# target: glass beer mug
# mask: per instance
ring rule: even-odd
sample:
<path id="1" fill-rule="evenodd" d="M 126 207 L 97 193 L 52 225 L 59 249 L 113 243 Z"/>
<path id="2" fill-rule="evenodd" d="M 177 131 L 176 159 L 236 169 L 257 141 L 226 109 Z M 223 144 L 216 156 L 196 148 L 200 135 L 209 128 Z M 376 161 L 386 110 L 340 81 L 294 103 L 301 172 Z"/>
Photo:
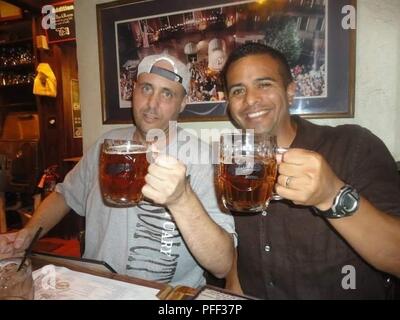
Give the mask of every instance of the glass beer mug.
<path id="1" fill-rule="evenodd" d="M 282 148 L 278 149 L 276 136 L 267 134 L 235 133 L 221 135 L 220 142 L 220 160 L 219 164 L 216 168 L 216 183 L 217 193 L 226 209 L 236 212 L 260 212 L 266 209 L 271 199 L 278 200 L 282 198 L 274 194 L 274 186 L 276 182 L 278 163 L 277 165 L 276 154 L 286 150 Z"/>
<path id="2" fill-rule="evenodd" d="M 143 143 L 129 140 L 119 140 L 105 139 L 102 148 L 100 159 L 100 170 L 99 172 L 100 186 L 104 203 L 109 206 L 114 207 L 129 207 L 137 205 L 143 198 L 141 190 L 145 183 L 145 175 L 147 174 L 149 163 L 147 158 L 149 151 L 148 145 Z"/>
<path id="3" fill-rule="evenodd" d="M 0 300 L 30 300 L 34 298 L 34 288 L 32 274 L 32 269 L 31 262 L 29 258 L 27 258 L 22 266 L 19 271 L 18 269 L 22 261 L 22 257 L 15 257 L 0 260 Z"/>

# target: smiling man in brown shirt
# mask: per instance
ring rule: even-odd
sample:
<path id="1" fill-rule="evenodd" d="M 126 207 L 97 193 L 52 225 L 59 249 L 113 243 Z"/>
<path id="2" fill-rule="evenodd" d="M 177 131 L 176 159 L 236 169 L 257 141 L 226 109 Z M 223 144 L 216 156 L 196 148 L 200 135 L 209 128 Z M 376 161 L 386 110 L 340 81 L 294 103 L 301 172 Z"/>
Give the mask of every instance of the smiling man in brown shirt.
<path id="1" fill-rule="evenodd" d="M 315 125 L 296 116 L 290 116 L 289 111 L 296 90 L 287 61 L 281 53 L 261 44 L 246 44 L 231 53 L 223 71 L 223 80 L 226 86 L 231 118 L 240 128 L 254 129 L 256 133 L 276 133 L 280 147 L 289 147 L 280 164 L 276 192 L 286 200 L 272 202 L 267 211 L 259 214 L 237 215 L 235 221 L 239 239 L 237 267 L 238 277 L 234 268 L 227 280 L 228 288 L 266 299 L 389 299 L 393 291 L 393 281 L 388 274 L 400 277 L 400 191 L 395 162 L 383 143 L 368 130 L 354 125 L 332 127 Z"/>

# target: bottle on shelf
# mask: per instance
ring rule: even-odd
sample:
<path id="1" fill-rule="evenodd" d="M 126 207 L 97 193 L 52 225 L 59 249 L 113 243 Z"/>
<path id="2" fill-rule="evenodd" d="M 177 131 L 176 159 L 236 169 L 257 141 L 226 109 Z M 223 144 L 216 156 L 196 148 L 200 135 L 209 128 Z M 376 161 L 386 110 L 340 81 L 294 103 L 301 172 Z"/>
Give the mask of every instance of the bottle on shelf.
<path id="1" fill-rule="evenodd" d="M 36 53 L 35 44 L 33 40 L 35 32 L 34 27 L 34 19 L 28 15 L 19 20 L 4 22 L 0 22 L 0 108 L 15 111 L 37 111 L 37 105 L 36 99 L 33 93 L 33 84 L 36 73 Z"/>

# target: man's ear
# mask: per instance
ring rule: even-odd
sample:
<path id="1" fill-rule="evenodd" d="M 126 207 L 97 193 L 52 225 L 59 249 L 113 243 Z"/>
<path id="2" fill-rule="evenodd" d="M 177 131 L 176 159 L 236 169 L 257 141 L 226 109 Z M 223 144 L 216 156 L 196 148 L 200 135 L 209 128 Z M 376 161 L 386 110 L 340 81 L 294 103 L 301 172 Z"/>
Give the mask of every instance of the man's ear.
<path id="1" fill-rule="evenodd" d="M 295 97 L 296 91 L 296 83 L 292 81 L 287 87 L 286 92 L 287 98 L 289 105 L 292 105 L 293 102 Z"/>
<path id="2" fill-rule="evenodd" d="M 182 100 L 180 108 L 180 112 L 179 110 L 180 113 L 183 112 L 184 108 L 185 109 L 187 102 L 188 97 L 186 94 Z"/>

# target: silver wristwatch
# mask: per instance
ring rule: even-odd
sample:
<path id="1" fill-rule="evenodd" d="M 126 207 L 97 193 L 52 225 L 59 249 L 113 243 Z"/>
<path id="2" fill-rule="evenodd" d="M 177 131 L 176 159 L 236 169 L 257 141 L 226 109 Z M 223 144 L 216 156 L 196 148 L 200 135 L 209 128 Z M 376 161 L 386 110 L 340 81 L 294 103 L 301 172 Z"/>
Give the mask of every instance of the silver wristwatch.
<path id="1" fill-rule="evenodd" d="M 334 219 L 337 218 L 347 217 L 352 215 L 356 212 L 359 207 L 360 198 L 359 194 L 356 189 L 355 189 L 349 185 L 344 185 L 339 191 L 334 200 L 331 208 L 325 211 L 314 208 L 317 214 L 326 218 Z"/>

